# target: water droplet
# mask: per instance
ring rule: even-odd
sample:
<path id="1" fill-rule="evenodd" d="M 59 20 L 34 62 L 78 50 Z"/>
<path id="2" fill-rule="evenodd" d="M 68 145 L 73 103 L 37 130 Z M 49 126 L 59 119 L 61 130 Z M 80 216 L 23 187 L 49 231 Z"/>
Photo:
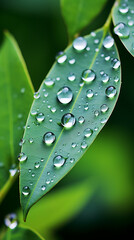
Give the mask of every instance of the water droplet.
<path id="1" fill-rule="evenodd" d="M 88 138 L 93 134 L 93 130 L 89 128 L 86 128 L 84 131 L 84 135 L 87 139 Z"/>
<path id="2" fill-rule="evenodd" d="M 30 193 L 30 188 L 28 186 L 24 186 L 22 190 L 22 194 L 25 196 L 28 196 Z"/>
<path id="3" fill-rule="evenodd" d="M 35 162 L 34 168 L 35 167 L 37 170 L 40 166 L 40 163 L 39 162 Z"/>
<path id="4" fill-rule="evenodd" d="M 21 88 L 20 92 L 23 94 L 25 93 L 25 88 Z"/>
<path id="5" fill-rule="evenodd" d="M 31 115 L 34 116 L 38 113 L 37 112 L 36 110 L 31 110 Z"/>
<path id="6" fill-rule="evenodd" d="M 30 176 L 35 177 L 35 173 L 31 173 L 33 174 Z"/>
<path id="7" fill-rule="evenodd" d="M 16 164 L 14 164 L 10 167 L 9 172 L 12 177 L 16 175 L 15 174 L 17 173 L 17 168 Z"/>
<path id="8" fill-rule="evenodd" d="M 57 95 L 57 99 L 58 99 L 60 103 L 65 104 L 67 104 L 71 102 L 73 98 L 73 94 L 71 89 L 69 87 L 65 86 L 66 87 L 62 87 L 58 92 Z"/>
<path id="9" fill-rule="evenodd" d="M 54 107 L 52 107 L 51 110 L 51 112 L 55 113 L 56 112 L 56 108 Z"/>
<path id="10" fill-rule="evenodd" d="M 102 119 L 101 120 L 101 124 L 105 124 L 106 123 L 108 119 L 106 118 Z"/>
<path id="11" fill-rule="evenodd" d="M 26 161 L 28 157 L 27 156 L 25 153 L 21 152 L 18 156 L 18 160 L 21 162 L 22 162 Z"/>
<path id="12" fill-rule="evenodd" d="M 41 188 L 42 191 L 45 191 L 46 190 L 46 186 L 44 185 L 42 185 Z"/>
<path id="13" fill-rule="evenodd" d="M 95 72 L 94 71 L 90 69 L 87 69 L 83 71 L 82 76 L 82 80 L 87 83 L 89 83 L 95 80 L 96 76 Z"/>
<path id="14" fill-rule="evenodd" d="M 134 25 L 134 21 L 130 19 L 128 22 L 128 26 L 131 27 Z"/>
<path id="15" fill-rule="evenodd" d="M 129 29 L 127 25 L 123 23 L 119 23 L 115 26 L 114 30 L 115 34 L 119 36 L 121 38 L 128 38 L 130 33 Z"/>
<path id="16" fill-rule="evenodd" d="M 48 87 L 49 87 L 53 86 L 55 82 L 54 79 L 48 78 L 46 80 L 45 78 L 44 84 Z"/>
<path id="17" fill-rule="evenodd" d="M 116 76 L 114 79 L 115 84 L 116 83 L 119 82 L 119 77 Z"/>
<path id="18" fill-rule="evenodd" d="M 84 140 L 81 144 L 81 147 L 82 149 L 86 149 L 88 145 L 87 144 Z"/>
<path id="19" fill-rule="evenodd" d="M 73 65 L 75 63 L 75 59 L 73 58 L 69 60 L 69 64 Z"/>
<path id="20" fill-rule="evenodd" d="M 105 92 L 107 97 L 111 99 L 114 97 L 115 97 L 115 96 L 117 92 L 115 87 L 113 86 L 109 86 L 106 90 Z"/>
<path id="21" fill-rule="evenodd" d="M 61 120 L 61 122 L 62 126 L 66 128 L 67 129 L 69 129 L 74 126 L 76 121 L 74 115 L 70 113 L 66 113 L 68 114 L 64 114 Z"/>
<path id="22" fill-rule="evenodd" d="M 59 64 L 63 64 L 67 59 L 67 55 L 65 53 L 61 52 L 56 56 L 57 61 Z"/>
<path id="23" fill-rule="evenodd" d="M 78 119 L 78 121 L 81 125 L 82 124 L 85 122 L 85 118 L 82 116 L 81 115 Z"/>
<path id="24" fill-rule="evenodd" d="M 109 75 L 105 73 L 104 72 L 101 76 L 101 80 L 103 83 L 107 83 L 109 80 Z"/>
<path id="25" fill-rule="evenodd" d="M 45 117 L 43 113 L 38 113 L 36 116 L 36 120 L 40 123 L 44 121 Z"/>
<path id="26" fill-rule="evenodd" d="M 33 143 L 34 142 L 33 138 L 29 138 L 28 142 L 29 140 L 29 143 Z"/>
<path id="27" fill-rule="evenodd" d="M 61 155 L 57 155 L 59 156 L 54 157 L 53 162 L 54 166 L 58 168 L 62 167 L 63 166 L 65 162 L 65 157 L 64 159 Z"/>
<path id="28" fill-rule="evenodd" d="M 74 148 L 78 145 L 74 142 L 71 144 L 72 148 Z"/>
<path id="29" fill-rule="evenodd" d="M 80 37 L 76 38 L 73 42 L 73 45 L 74 49 L 78 51 L 82 51 L 86 48 L 87 44 L 87 43 L 86 39 L 82 37 Z"/>
<path id="30" fill-rule="evenodd" d="M 96 110 L 94 112 L 95 117 L 98 117 L 99 116 L 99 112 L 100 111 Z"/>
<path id="31" fill-rule="evenodd" d="M 129 9 L 128 5 L 125 3 L 124 3 L 119 7 L 119 11 L 121 14 L 125 14 L 128 13 Z"/>
<path id="32" fill-rule="evenodd" d="M 56 139 L 55 135 L 51 132 L 48 132 L 44 134 L 43 138 L 43 142 L 47 145 L 49 146 L 50 145 L 54 143 Z"/>
<path id="33" fill-rule="evenodd" d="M 98 44 L 99 43 L 99 39 L 95 39 L 94 42 L 96 44 Z"/>
<path id="34" fill-rule="evenodd" d="M 22 138 L 19 143 L 19 146 L 21 146 L 25 143 L 25 139 L 23 138 Z"/>
<path id="35" fill-rule="evenodd" d="M 75 160 L 75 158 L 70 158 L 70 163 L 73 163 Z"/>
<path id="36" fill-rule="evenodd" d="M 110 60 L 110 56 L 106 56 L 105 59 L 105 61 L 109 61 Z"/>
<path id="37" fill-rule="evenodd" d="M 109 108 L 108 107 L 106 104 L 103 104 L 100 108 L 101 112 L 103 113 L 107 112 Z"/>
<path id="38" fill-rule="evenodd" d="M 120 61 L 116 58 L 115 57 L 112 61 L 112 68 L 116 70 L 120 67 Z"/>
<path id="39" fill-rule="evenodd" d="M 103 41 L 103 45 L 106 49 L 110 49 L 114 44 L 114 40 L 109 34 L 108 37 L 107 35 Z"/>
<path id="40" fill-rule="evenodd" d="M 39 92 L 35 92 L 34 94 L 34 98 L 37 99 L 41 98 L 40 97 L 40 93 Z"/>
<path id="41" fill-rule="evenodd" d="M 88 89 L 86 92 L 86 96 L 89 98 L 92 98 L 94 94 L 92 89 Z"/>
<path id="42" fill-rule="evenodd" d="M 7 215 L 6 216 L 4 220 L 5 225 L 9 228 L 11 229 L 15 229 L 16 228 L 18 224 L 17 217 L 15 213 L 11 213 Z"/>
<path id="43" fill-rule="evenodd" d="M 96 36 L 96 33 L 95 32 L 91 32 L 91 36 L 94 37 Z"/>
<path id="44" fill-rule="evenodd" d="M 50 180 L 48 178 L 46 181 L 46 184 L 50 184 Z"/>
<path id="45" fill-rule="evenodd" d="M 70 73 L 68 77 L 68 80 L 72 82 L 73 81 L 77 78 L 76 77 L 74 73 Z"/>

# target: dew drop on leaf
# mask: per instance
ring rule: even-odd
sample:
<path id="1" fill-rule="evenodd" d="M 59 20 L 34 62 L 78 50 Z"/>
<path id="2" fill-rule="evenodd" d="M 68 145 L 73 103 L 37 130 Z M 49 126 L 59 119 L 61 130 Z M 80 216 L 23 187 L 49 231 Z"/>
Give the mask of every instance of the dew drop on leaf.
<path id="1" fill-rule="evenodd" d="M 44 84 L 48 87 L 50 87 L 54 85 L 55 81 L 54 80 L 50 78 L 46 78 L 44 81 Z"/>
<path id="2" fill-rule="evenodd" d="M 18 155 L 18 158 L 19 162 L 25 162 L 27 159 L 28 158 L 26 154 L 22 152 Z"/>
<path id="3" fill-rule="evenodd" d="M 108 107 L 106 104 L 103 104 L 100 108 L 101 112 L 103 113 L 107 112 L 109 108 Z"/>
<path id="4" fill-rule="evenodd" d="M 61 90 L 60 88 L 57 94 L 57 98 L 59 102 L 63 104 L 67 104 L 71 102 L 73 98 L 73 94 L 71 89 L 69 87 L 65 86 L 66 87 L 62 87 Z"/>
<path id="5" fill-rule="evenodd" d="M 92 89 L 88 89 L 86 92 L 87 99 L 88 97 L 89 99 L 93 97 L 94 94 Z"/>
<path id="6" fill-rule="evenodd" d="M 88 138 L 93 134 L 93 130 L 89 128 L 86 128 L 84 131 L 84 135 L 87 139 Z"/>
<path id="7" fill-rule="evenodd" d="M 116 58 L 115 57 L 112 61 L 112 68 L 116 70 L 120 67 L 120 61 Z"/>
<path id="8" fill-rule="evenodd" d="M 117 24 L 114 28 L 114 33 L 120 37 L 121 38 L 128 38 L 130 33 L 128 26 L 124 23 L 121 22 Z"/>
<path id="9" fill-rule="evenodd" d="M 39 92 L 35 92 L 34 95 L 34 99 L 39 99 L 40 97 L 40 93 Z"/>
<path id="10" fill-rule="evenodd" d="M 114 97 L 115 97 L 115 96 L 117 92 L 115 87 L 113 86 L 109 86 L 106 90 L 105 92 L 107 97 L 111 99 Z"/>
<path id="11" fill-rule="evenodd" d="M 68 114 L 64 114 L 61 120 L 61 122 L 62 126 L 66 129 L 68 129 L 72 128 L 75 124 L 76 121 L 74 115 L 70 113 L 66 113 Z"/>
<path id="12" fill-rule="evenodd" d="M 70 73 L 68 77 L 68 80 L 72 82 L 76 79 L 76 78 L 75 74 L 71 73 Z"/>
<path id="13" fill-rule="evenodd" d="M 59 53 L 56 57 L 58 63 L 61 64 L 65 63 L 65 62 L 67 59 L 67 55 L 63 52 L 59 52 Z"/>
<path id="14" fill-rule="evenodd" d="M 38 121 L 40 123 L 44 121 L 45 117 L 43 113 L 38 113 L 36 116 L 37 123 Z"/>
<path id="15" fill-rule="evenodd" d="M 40 163 L 39 162 L 35 162 L 34 168 L 35 167 L 37 170 L 40 166 Z"/>
<path id="16" fill-rule="evenodd" d="M 87 69 L 83 71 L 82 76 L 82 80 L 87 83 L 89 83 L 95 80 L 96 76 L 95 72 L 94 71 L 90 69 Z"/>
<path id="17" fill-rule="evenodd" d="M 101 76 L 101 80 L 103 83 L 107 83 L 109 80 L 109 75 L 105 73 L 104 72 Z"/>
<path id="18" fill-rule="evenodd" d="M 109 34 L 108 37 L 107 35 L 103 41 L 103 45 L 106 49 L 110 49 L 114 44 L 114 40 Z"/>
<path id="19" fill-rule="evenodd" d="M 59 155 L 55 157 L 54 157 L 53 161 L 53 165 L 57 168 L 59 168 L 63 166 L 65 162 L 65 158 L 60 155 Z"/>
<path id="20" fill-rule="evenodd" d="M 82 124 L 85 122 L 85 118 L 82 116 L 81 115 L 78 119 L 78 121 L 81 125 Z"/>
<path id="21" fill-rule="evenodd" d="M 46 190 L 46 186 L 44 185 L 42 185 L 41 188 L 42 191 L 45 191 Z"/>
<path id="22" fill-rule="evenodd" d="M 6 215 L 4 220 L 5 226 L 6 226 L 11 229 L 15 229 L 16 228 L 18 224 L 17 217 L 15 213 L 11 213 L 7 215 Z"/>
<path id="23" fill-rule="evenodd" d="M 73 41 L 73 45 L 74 49 L 78 51 L 82 51 L 86 48 L 87 44 L 86 38 L 85 40 L 83 37 L 79 37 L 77 38 Z"/>
<path id="24" fill-rule="evenodd" d="M 81 147 L 82 149 L 86 149 L 88 145 L 87 144 L 84 140 L 81 144 Z"/>
<path id="25" fill-rule="evenodd" d="M 56 139 L 55 135 L 51 132 L 48 132 L 44 134 L 43 138 L 43 142 L 47 145 L 49 146 L 54 143 Z"/>
<path id="26" fill-rule="evenodd" d="M 24 186 L 22 190 L 22 194 L 25 196 L 28 196 L 30 193 L 30 188 L 28 186 Z"/>
<path id="27" fill-rule="evenodd" d="M 119 11 L 121 14 L 125 14 L 128 13 L 129 9 L 128 5 L 125 3 L 124 3 L 119 7 Z"/>

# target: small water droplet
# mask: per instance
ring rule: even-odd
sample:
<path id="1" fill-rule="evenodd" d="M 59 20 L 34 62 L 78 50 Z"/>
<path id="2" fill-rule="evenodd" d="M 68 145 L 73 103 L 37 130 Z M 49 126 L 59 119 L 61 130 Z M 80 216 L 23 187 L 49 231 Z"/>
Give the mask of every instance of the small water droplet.
<path id="1" fill-rule="evenodd" d="M 25 143 L 25 139 L 23 138 L 22 138 L 19 143 L 19 146 L 21 146 Z"/>
<path id="2" fill-rule="evenodd" d="M 4 221 L 4 222 L 7 227 L 11 229 L 15 229 L 17 226 L 18 225 L 17 216 L 15 213 L 11 213 L 7 215 L 6 214 Z"/>
<path id="3" fill-rule="evenodd" d="M 114 44 L 114 40 L 109 34 L 108 37 L 107 35 L 103 41 L 103 45 L 106 49 L 110 49 Z"/>
<path id="4" fill-rule="evenodd" d="M 54 166 L 58 168 L 62 167 L 63 166 L 65 162 L 65 158 L 60 155 L 59 155 L 55 157 L 54 156 L 53 162 Z"/>
<path id="5" fill-rule="evenodd" d="M 74 142 L 71 144 L 72 148 L 74 148 L 78 145 Z"/>
<path id="6" fill-rule="evenodd" d="M 95 39 L 94 42 L 96 44 L 98 44 L 99 43 L 99 39 Z"/>
<path id="7" fill-rule="evenodd" d="M 82 149 L 86 149 L 88 145 L 87 144 L 84 140 L 81 144 L 81 147 Z"/>
<path id="8" fill-rule="evenodd" d="M 14 164 L 10 167 L 9 172 L 12 177 L 16 175 L 15 174 L 17 173 L 17 168 L 16 164 Z"/>
<path id="9" fill-rule="evenodd" d="M 40 93 L 39 92 L 35 92 L 34 94 L 34 98 L 37 99 L 41 98 L 40 97 Z"/>
<path id="10" fill-rule="evenodd" d="M 76 158 L 70 158 L 70 163 L 74 163 L 75 159 Z"/>
<path id="11" fill-rule="evenodd" d="M 54 107 L 52 107 L 51 110 L 52 113 L 55 113 L 56 112 L 56 108 Z"/>
<path id="12" fill-rule="evenodd" d="M 95 32 L 91 32 L 91 36 L 94 37 L 96 36 L 96 33 Z"/>
<path id="13" fill-rule="evenodd" d="M 37 119 L 38 123 L 40 123 L 44 121 L 45 117 L 43 113 L 38 113 L 36 116 L 36 121 Z"/>
<path id="14" fill-rule="evenodd" d="M 55 82 L 54 79 L 48 78 L 47 77 L 44 81 L 44 84 L 48 87 L 49 87 L 53 86 Z"/>
<path id="15" fill-rule="evenodd" d="M 72 65 L 74 64 L 76 60 L 73 58 L 69 60 L 69 64 Z"/>
<path id="16" fill-rule="evenodd" d="M 110 60 L 110 56 L 106 56 L 105 59 L 105 61 L 109 61 Z"/>
<path id="17" fill-rule="evenodd" d="M 87 44 L 87 43 L 86 39 L 82 37 L 80 37 L 76 38 L 73 42 L 73 45 L 74 49 L 78 51 L 82 51 L 86 48 Z"/>
<path id="18" fill-rule="evenodd" d="M 57 94 L 57 99 L 58 99 L 60 103 L 65 104 L 67 104 L 71 102 L 73 98 L 73 94 L 71 89 L 69 87 L 65 86 L 66 87 L 62 87 L 61 90 L 60 88 Z"/>
<path id="19" fill-rule="evenodd" d="M 116 70 L 119 69 L 120 65 L 120 61 L 116 58 L 115 57 L 112 61 L 112 68 Z"/>
<path id="20" fill-rule="evenodd" d="M 59 52 L 59 53 L 56 57 L 57 61 L 59 64 L 63 64 L 67 59 L 67 55 L 63 52 Z"/>
<path id="21" fill-rule="evenodd" d="M 128 13 L 129 9 L 128 5 L 125 3 L 121 4 L 121 6 L 119 7 L 119 11 L 121 14 L 125 14 Z"/>
<path id="22" fill-rule="evenodd" d="M 18 160 L 21 162 L 25 162 L 27 159 L 28 158 L 26 154 L 22 152 L 18 155 Z"/>
<path id="23" fill-rule="evenodd" d="M 101 80 L 103 83 L 107 83 L 109 80 L 109 75 L 105 73 L 104 72 L 101 76 Z"/>
<path id="24" fill-rule="evenodd" d="M 94 112 L 95 117 L 98 117 L 99 116 L 99 112 L 100 111 L 96 110 Z"/>
<path id="25" fill-rule="evenodd" d="M 109 108 L 108 107 L 106 104 L 103 104 L 100 108 L 101 112 L 103 113 L 107 112 Z"/>
<path id="26" fill-rule="evenodd" d="M 87 69 L 83 71 L 82 76 L 82 80 L 87 83 L 90 83 L 94 81 L 96 77 L 96 75 L 94 71 L 90 69 Z"/>
<path id="27" fill-rule="evenodd" d="M 28 196 L 30 193 L 30 188 L 28 186 L 24 186 L 22 190 L 22 194 L 25 196 Z"/>
<path id="28" fill-rule="evenodd" d="M 35 167 L 37 170 L 40 166 L 40 163 L 39 162 L 35 162 L 34 168 Z"/>
<path id="29" fill-rule="evenodd" d="M 46 182 L 46 184 L 50 184 L 50 179 L 47 179 Z"/>
<path id="30" fill-rule="evenodd" d="M 29 138 L 28 142 L 29 140 L 29 143 L 33 143 L 34 142 L 33 138 Z"/>
<path id="31" fill-rule="evenodd" d="M 44 134 L 43 138 L 43 142 L 47 145 L 49 146 L 54 143 L 56 139 L 55 135 L 51 132 L 48 132 Z"/>
<path id="32" fill-rule="evenodd" d="M 74 115 L 70 113 L 66 113 L 68 114 L 64 114 L 61 120 L 61 122 L 62 126 L 66 129 L 68 129 L 72 128 L 75 124 L 76 121 Z"/>
<path id="33" fill-rule="evenodd" d="M 101 124 L 105 124 L 106 123 L 108 119 L 106 118 L 102 119 L 101 120 Z"/>
<path id="34" fill-rule="evenodd" d="M 68 77 L 68 80 L 72 82 L 76 79 L 76 77 L 74 73 L 70 73 Z"/>
<path id="35" fill-rule="evenodd" d="M 38 113 L 37 112 L 36 110 L 31 110 L 31 115 L 34 116 Z"/>
<path id="36" fill-rule="evenodd" d="M 128 22 L 128 26 L 131 27 L 134 25 L 134 21 L 130 19 Z"/>
<path id="37" fill-rule="evenodd" d="M 78 121 L 81 125 L 82 124 L 85 122 L 85 118 L 82 116 L 81 115 L 78 119 Z"/>
<path id="38" fill-rule="evenodd" d="M 127 25 L 121 22 L 117 24 L 114 28 L 114 33 L 120 37 L 121 38 L 128 38 L 130 33 L 129 29 Z"/>
<path id="39" fill-rule="evenodd" d="M 41 188 L 42 191 L 45 191 L 46 190 L 46 186 L 44 185 L 42 185 Z"/>
<path id="40" fill-rule="evenodd" d="M 94 94 L 92 89 L 88 89 L 86 92 L 87 99 L 88 97 L 89 99 L 93 97 Z"/>
<path id="41" fill-rule="evenodd" d="M 93 130 L 89 128 L 86 128 L 84 131 L 84 135 L 87 139 L 88 138 L 93 134 Z"/>
<path id="42" fill-rule="evenodd" d="M 115 96 L 117 92 L 115 87 L 113 86 L 109 86 L 106 90 L 105 92 L 107 97 L 111 99 L 114 97 L 115 97 Z"/>
<path id="43" fill-rule="evenodd" d="M 30 176 L 35 177 L 35 173 L 31 173 L 33 174 Z"/>
<path id="44" fill-rule="evenodd" d="M 20 92 L 23 94 L 25 93 L 25 88 L 21 88 Z"/>

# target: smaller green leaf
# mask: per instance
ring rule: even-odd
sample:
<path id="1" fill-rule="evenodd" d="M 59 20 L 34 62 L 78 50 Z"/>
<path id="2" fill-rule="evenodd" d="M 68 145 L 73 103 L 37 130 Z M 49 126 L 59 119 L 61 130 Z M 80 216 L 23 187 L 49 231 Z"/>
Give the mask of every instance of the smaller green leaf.
<path id="1" fill-rule="evenodd" d="M 27 228 L 23 228 L 23 227 L 18 226 L 14 229 L 8 229 L 3 239 L 1 240 L 44 240 L 44 238 L 43 238 L 32 230 Z"/>
<path id="2" fill-rule="evenodd" d="M 126 48 L 131 54 L 133 57 L 134 55 L 134 1 L 132 0 L 124 1 L 126 0 L 123 0 L 116 2 L 115 6 L 114 6 L 112 15 L 113 17 L 113 22 L 115 26 L 114 29 L 115 34 L 117 34 L 122 42 Z"/>
<path id="3" fill-rule="evenodd" d="M 95 16 L 101 11 L 103 7 L 106 2 L 106 0 L 61 0 L 61 8 L 63 16 L 67 26 L 69 37 L 71 39 L 73 39 L 76 34 L 77 34 L 92 21 Z"/>

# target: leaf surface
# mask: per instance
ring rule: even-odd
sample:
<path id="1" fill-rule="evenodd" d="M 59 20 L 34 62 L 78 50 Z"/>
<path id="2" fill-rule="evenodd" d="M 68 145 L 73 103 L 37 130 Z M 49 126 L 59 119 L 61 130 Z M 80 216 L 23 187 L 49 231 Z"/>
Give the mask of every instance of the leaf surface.
<path id="1" fill-rule="evenodd" d="M 8 171 L 12 164 L 16 164 L 17 156 L 20 151 L 19 143 L 23 135 L 24 127 L 27 117 L 32 101 L 33 89 L 27 69 L 20 51 L 18 46 L 16 42 L 12 36 L 6 31 L 4 41 L 2 46 L 0 50 L 0 87 L 1 91 L 0 98 L 0 103 L 1 107 L 0 114 L 0 168 L 0 173 L 2 180 L 0 186 L 1 188 L 8 177 L 9 173 Z"/>
<path id="2" fill-rule="evenodd" d="M 106 2 L 106 0 L 65 0 L 61 0 L 61 8 L 64 19 L 67 26 L 67 28 L 70 39 L 73 39 L 76 34 L 77 34 L 92 21 L 101 10 Z"/>
<path id="3" fill-rule="evenodd" d="M 107 121 L 113 110 L 119 94 L 120 88 L 120 63 L 118 53 L 112 38 L 105 27 L 87 36 L 76 40 L 72 45 L 68 47 L 63 55 L 59 57 L 56 63 L 55 63 L 40 87 L 39 92 L 35 94 L 35 100 L 33 103 L 28 120 L 24 136 L 25 142 L 22 147 L 22 152 L 27 156 L 26 160 L 20 163 L 20 193 L 21 203 L 25 218 L 31 206 L 37 201 L 67 174 L 82 156 L 94 140 Z M 80 52 L 76 50 L 76 45 L 77 40 L 83 41 L 87 43 L 87 47 Z M 57 98 L 57 93 L 61 93 L 61 87 L 69 87 L 69 95 L 60 95 L 60 101 Z M 49 132 L 51 137 L 44 140 L 44 135 Z M 113 42 L 110 48 L 106 47 L 111 38 Z M 72 114 L 71 118 L 66 120 L 66 114 Z M 52 139 L 56 139 L 51 145 L 47 145 Z M 75 124 L 69 129 L 65 129 L 72 124 Z M 60 103 L 67 102 L 71 99 L 71 101 L 67 104 Z M 64 63 L 60 63 L 64 60 Z"/>
<path id="4" fill-rule="evenodd" d="M 126 0 L 122 0 L 118 2 L 116 2 L 114 9 L 113 7 L 113 12 L 112 14 L 113 18 L 113 22 L 115 26 L 114 31 L 119 37 L 123 44 L 126 48 L 131 54 L 133 57 L 134 55 L 134 1 L 132 0 L 124 1 Z"/>
<path id="5" fill-rule="evenodd" d="M 28 240 L 30 239 L 35 240 L 41 240 L 45 239 L 43 238 L 36 233 L 29 229 L 21 227 L 17 226 L 19 227 L 17 227 L 14 229 L 8 229 L 3 239 L 4 240 L 25 240 L 23 239 Z"/>

